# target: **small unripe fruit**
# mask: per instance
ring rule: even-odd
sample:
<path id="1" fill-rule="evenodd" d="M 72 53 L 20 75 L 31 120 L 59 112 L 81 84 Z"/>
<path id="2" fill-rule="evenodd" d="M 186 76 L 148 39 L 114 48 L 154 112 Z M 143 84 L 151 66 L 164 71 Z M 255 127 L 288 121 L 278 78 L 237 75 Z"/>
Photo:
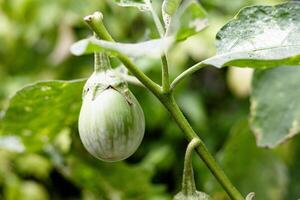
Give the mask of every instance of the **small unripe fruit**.
<path id="1" fill-rule="evenodd" d="M 127 83 L 123 80 L 111 68 L 103 71 L 94 72 L 87 82 L 84 88 L 83 101 L 79 118 L 79 133 L 83 144 L 87 151 L 95 157 L 101 160 L 111 162 L 122 160 L 127 158 L 135 152 L 140 144 L 144 135 L 145 125 L 144 115 L 142 109 L 134 96 L 128 88 Z"/>
<path id="2" fill-rule="evenodd" d="M 210 196 L 205 193 L 198 191 L 196 191 L 192 194 L 186 195 L 182 192 L 180 192 L 177 194 L 176 195 L 173 199 L 174 200 L 212 200 Z"/>

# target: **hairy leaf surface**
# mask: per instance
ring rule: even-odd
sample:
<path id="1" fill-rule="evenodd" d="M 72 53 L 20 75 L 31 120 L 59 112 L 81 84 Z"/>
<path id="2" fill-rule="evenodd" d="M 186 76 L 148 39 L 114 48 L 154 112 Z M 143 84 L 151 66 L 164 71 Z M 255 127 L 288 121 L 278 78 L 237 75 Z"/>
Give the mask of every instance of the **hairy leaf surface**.
<path id="1" fill-rule="evenodd" d="M 253 80 L 253 90 L 251 98 L 251 126 L 256 136 L 258 146 L 267 147 L 274 147 L 288 139 L 299 133 L 300 129 L 300 68 L 296 67 L 278 67 L 280 68 L 275 68 L 256 72 Z"/>
<path id="2" fill-rule="evenodd" d="M 147 6 L 147 1 L 149 2 L 150 0 L 114 0 L 119 6 L 126 7 L 135 7 L 142 11 L 148 11 L 150 9 L 148 5 Z"/>
<path id="3" fill-rule="evenodd" d="M 233 66 L 259 68 L 266 68 L 287 65 L 297 65 L 300 61 L 300 3 L 296 2 L 290 2 L 274 6 L 256 6 L 244 8 L 227 24 L 219 31 L 216 37 L 217 43 L 217 55 L 204 61 L 204 63 L 218 67 Z"/>

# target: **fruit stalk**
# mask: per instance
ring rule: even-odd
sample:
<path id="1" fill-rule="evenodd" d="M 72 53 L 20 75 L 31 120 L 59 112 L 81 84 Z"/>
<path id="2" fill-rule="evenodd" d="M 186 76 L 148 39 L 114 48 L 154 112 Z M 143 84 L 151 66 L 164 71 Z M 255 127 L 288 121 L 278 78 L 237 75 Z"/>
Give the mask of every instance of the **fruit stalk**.
<path id="1" fill-rule="evenodd" d="M 196 188 L 194 178 L 192 163 L 192 154 L 195 148 L 200 144 L 200 140 L 197 138 L 195 138 L 191 140 L 191 141 L 188 145 L 185 156 L 184 165 L 183 177 L 182 184 L 182 191 L 184 195 L 192 195 L 194 192 L 195 194 Z"/>
<path id="2" fill-rule="evenodd" d="M 201 142 L 199 138 L 195 138 L 191 140 L 191 141 L 188 145 L 185 156 L 184 165 L 183 175 L 182 186 L 182 190 L 172 199 L 175 200 L 212 200 L 210 196 L 203 192 L 199 191 L 196 190 L 195 182 L 194 178 L 192 162 L 192 154 L 194 150 Z"/>

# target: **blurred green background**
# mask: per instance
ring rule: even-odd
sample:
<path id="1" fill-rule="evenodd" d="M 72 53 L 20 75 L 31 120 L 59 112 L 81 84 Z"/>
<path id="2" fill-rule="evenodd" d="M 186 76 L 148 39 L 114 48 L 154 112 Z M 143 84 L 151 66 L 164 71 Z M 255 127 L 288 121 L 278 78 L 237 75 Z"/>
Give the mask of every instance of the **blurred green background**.
<path id="1" fill-rule="evenodd" d="M 87 153 L 80 142 L 76 123 L 64 127 L 53 140 L 39 150 L 27 151 L 12 138 L 0 137 L 0 199 L 11 200 L 81 199 L 88 200 L 168 200 L 180 190 L 184 155 L 187 143 L 183 135 L 162 106 L 149 92 L 142 88 L 130 86 L 144 110 L 146 121 L 146 131 L 144 140 L 136 153 L 126 161 L 115 163 L 106 163 L 95 159 Z M 36 0 L 0 0 L 0 110 L 5 110 L 11 96 L 25 85 L 42 80 L 66 80 L 86 78 L 93 72 L 93 56 L 74 57 L 69 53 L 71 43 L 92 34 L 81 18 L 98 10 L 103 12 L 105 23 L 112 34 L 120 42 L 134 42 L 159 37 L 149 13 L 141 13 L 135 8 L 120 8 L 111 0 L 50 0 L 46 1 Z M 300 140 L 299 136 L 273 150 L 256 148 L 254 136 L 248 128 L 247 120 L 249 111 L 249 96 L 251 70 L 241 70 L 237 68 L 218 69 L 209 67 L 199 71 L 179 85 L 176 91 L 176 97 L 187 118 L 218 160 L 235 185 L 244 195 L 254 191 L 257 195 L 257 200 L 292 200 L 300 197 Z M 173 78 L 189 66 L 214 54 L 214 39 L 216 32 L 244 6 L 261 4 L 270 5 L 282 2 L 278 0 L 202 0 L 201 2 L 207 11 L 210 25 L 205 31 L 175 46 L 169 53 L 171 77 Z M 229 199 L 199 158 L 194 156 L 194 168 L 197 188 L 210 194 L 216 200 Z M 160 83 L 160 61 L 146 58 L 136 61 L 141 69 L 156 81 Z M 118 67 L 119 61 L 112 59 L 112 64 Z M 158 13 L 161 1 L 155 1 Z M 47 123 L 56 123 L 49 119 Z M 70 116 L 76 120 L 78 116 Z M 80 102 L 82 99 L 73 99 Z"/>

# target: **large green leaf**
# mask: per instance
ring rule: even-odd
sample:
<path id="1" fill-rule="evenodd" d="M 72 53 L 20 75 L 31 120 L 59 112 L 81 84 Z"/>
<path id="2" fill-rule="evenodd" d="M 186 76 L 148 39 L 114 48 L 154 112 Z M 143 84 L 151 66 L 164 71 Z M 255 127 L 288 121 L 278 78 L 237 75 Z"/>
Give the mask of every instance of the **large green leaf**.
<path id="1" fill-rule="evenodd" d="M 117 55 L 115 54 L 121 53 L 133 57 L 147 56 L 154 57 L 159 57 L 165 53 L 169 49 L 173 42 L 173 37 L 168 37 L 160 39 L 156 39 L 144 42 L 134 44 L 126 43 L 122 43 L 110 42 L 97 39 L 93 37 L 92 38 L 84 39 L 79 41 L 72 45 L 71 50 L 72 53 L 77 56 L 85 54 L 91 54 L 91 53 L 104 51 L 108 52 L 112 55 Z"/>
<path id="2" fill-rule="evenodd" d="M 300 129 L 300 68 L 296 67 L 280 67 L 267 70 L 257 71 L 254 76 L 253 83 L 253 90 L 251 98 L 251 126 L 256 136 L 257 144 L 264 147 L 274 147 L 279 144 L 299 133 Z"/>
<path id="3" fill-rule="evenodd" d="M 150 2 L 150 0 L 114 0 L 119 6 L 126 7 L 135 7 L 142 11 L 146 11 L 150 10 L 149 4 Z"/>
<path id="4" fill-rule="evenodd" d="M 167 28 L 167 35 L 176 35 L 176 38 L 178 41 L 187 39 L 189 37 L 196 34 L 202 30 L 208 25 L 206 15 L 207 17 L 207 13 L 201 5 L 197 0 L 185 0 L 180 6 L 177 11 L 171 19 L 170 21 L 170 25 L 166 24 Z M 169 20 L 164 20 L 167 21 Z"/>
<path id="5" fill-rule="evenodd" d="M 11 99 L 7 110 L 0 122 L 0 135 L 18 136 L 24 145 L 27 150 L 38 150 L 48 143 L 65 128 L 75 123 L 77 119 L 80 110 L 82 89 L 84 84 L 84 80 L 76 80 L 74 81 L 51 81 L 39 82 L 25 87 L 17 92 Z"/>
<path id="6" fill-rule="evenodd" d="M 255 140 L 248 127 L 247 120 L 243 120 L 235 125 L 232 130 L 229 138 L 225 145 L 218 155 L 218 159 L 221 165 L 238 190 L 245 196 L 251 192 L 255 192 L 255 200 L 264 200 L 268 199 L 277 200 L 282 200 L 285 194 L 288 180 L 286 167 L 282 161 L 269 149 L 263 149 L 256 147 Z M 217 183 L 212 181 L 207 182 L 207 188 L 218 192 L 217 194 L 225 197 L 225 194 Z"/>
<path id="7" fill-rule="evenodd" d="M 218 67 L 229 66 L 251 67 L 256 68 L 263 68 L 286 65 L 297 65 L 300 61 L 300 3 L 296 2 L 290 2 L 274 6 L 258 6 L 248 7 L 241 10 L 238 15 L 221 29 L 216 36 L 217 42 L 217 55 L 204 61 L 204 63 Z"/>

